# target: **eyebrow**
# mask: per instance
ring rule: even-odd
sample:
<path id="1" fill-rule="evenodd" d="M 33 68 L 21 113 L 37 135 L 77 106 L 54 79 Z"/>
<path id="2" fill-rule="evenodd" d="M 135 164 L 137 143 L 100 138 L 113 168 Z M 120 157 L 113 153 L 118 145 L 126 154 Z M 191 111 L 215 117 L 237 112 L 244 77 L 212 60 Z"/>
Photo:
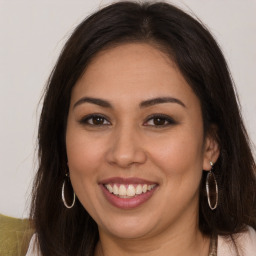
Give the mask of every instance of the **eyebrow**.
<path id="1" fill-rule="evenodd" d="M 83 104 L 84 103 L 90 103 L 101 106 L 101 107 L 108 108 L 112 108 L 112 105 L 107 101 L 102 99 L 96 98 L 86 97 L 84 97 L 80 99 L 74 104 L 73 109 L 79 105 Z"/>
<path id="2" fill-rule="evenodd" d="M 185 109 L 186 107 L 186 105 L 180 100 L 176 98 L 170 97 L 157 97 L 159 98 L 155 98 L 144 101 L 140 103 L 140 107 L 142 108 L 152 106 L 157 104 L 170 103 L 176 103 L 184 107 Z"/>
<path id="3" fill-rule="evenodd" d="M 176 98 L 170 97 L 157 97 L 159 98 L 155 98 L 147 100 L 141 102 L 139 106 L 142 108 L 148 107 L 159 104 L 168 103 L 175 103 L 180 105 L 186 108 L 186 105 L 180 100 Z M 89 97 L 83 97 L 76 102 L 73 107 L 74 108 L 84 103 L 90 103 L 106 108 L 113 108 L 110 102 L 107 101 L 102 99 Z"/>

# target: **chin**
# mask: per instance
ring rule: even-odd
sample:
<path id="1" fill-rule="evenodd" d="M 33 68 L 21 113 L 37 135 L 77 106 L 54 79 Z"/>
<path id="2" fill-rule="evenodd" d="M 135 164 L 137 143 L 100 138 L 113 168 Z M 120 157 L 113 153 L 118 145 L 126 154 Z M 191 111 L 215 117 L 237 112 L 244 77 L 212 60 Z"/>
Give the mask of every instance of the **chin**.
<path id="1" fill-rule="evenodd" d="M 146 222 L 142 221 L 137 218 L 135 219 L 131 219 L 127 220 L 121 220 L 119 221 L 115 220 L 115 221 L 105 225 L 98 225 L 99 227 L 99 232 L 103 231 L 104 232 L 108 233 L 115 237 L 122 239 L 136 239 L 141 238 L 147 236 L 151 233 L 154 228 L 152 221 L 148 221 Z"/>

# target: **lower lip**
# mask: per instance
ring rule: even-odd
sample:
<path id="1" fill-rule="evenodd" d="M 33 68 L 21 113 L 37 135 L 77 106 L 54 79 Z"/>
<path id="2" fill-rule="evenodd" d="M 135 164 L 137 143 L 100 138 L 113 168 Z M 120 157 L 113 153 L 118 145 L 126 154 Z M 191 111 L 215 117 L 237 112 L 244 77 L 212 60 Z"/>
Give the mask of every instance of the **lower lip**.
<path id="1" fill-rule="evenodd" d="M 106 198 L 113 206 L 123 209 L 132 209 L 137 207 L 149 200 L 155 191 L 157 186 L 156 186 L 152 189 L 151 190 L 136 196 L 132 198 L 121 198 L 109 192 L 103 184 L 100 184 L 101 190 L 102 188 L 103 193 Z"/>

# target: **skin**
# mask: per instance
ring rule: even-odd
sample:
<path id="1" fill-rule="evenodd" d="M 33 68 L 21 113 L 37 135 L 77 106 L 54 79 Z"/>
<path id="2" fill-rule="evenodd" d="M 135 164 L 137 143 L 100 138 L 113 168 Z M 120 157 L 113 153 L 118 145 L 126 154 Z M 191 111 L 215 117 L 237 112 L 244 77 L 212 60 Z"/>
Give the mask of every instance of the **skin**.
<path id="1" fill-rule="evenodd" d="M 209 136 L 204 136 L 202 114 L 199 100 L 185 80 L 174 62 L 165 54 L 152 45 L 140 43 L 130 43 L 108 49 L 97 54 L 73 89 L 67 123 L 66 142 L 70 176 L 74 191 L 82 204 L 98 225 L 100 238 L 94 255 L 173 255 L 208 255 L 209 249 L 209 238 L 203 237 L 198 228 L 198 213 L 199 187 L 202 170 L 211 170 L 210 161 L 215 162 L 219 154 L 217 142 Z M 138 207 L 126 210 L 115 207 L 106 200 L 99 185 L 100 181 L 112 177 L 138 177 L 159 184 L 153 195 L 147 202 Z M 181 101 L 160 103 L 141 107 L 141 102 L 160 97 L 171 97 Z M 97 98 L 108 102 L 112 107 L 100 106 L 94 103 L 82 102 L 76 103 L 83 97 Z M 98 122 L 84 117 L 96 113 L 105 116 Z M 167 115 L 167 119 L 152 118 L 153 114 L 160 114 Z M 174 121 L 168 122 L 169 117 Z"/>

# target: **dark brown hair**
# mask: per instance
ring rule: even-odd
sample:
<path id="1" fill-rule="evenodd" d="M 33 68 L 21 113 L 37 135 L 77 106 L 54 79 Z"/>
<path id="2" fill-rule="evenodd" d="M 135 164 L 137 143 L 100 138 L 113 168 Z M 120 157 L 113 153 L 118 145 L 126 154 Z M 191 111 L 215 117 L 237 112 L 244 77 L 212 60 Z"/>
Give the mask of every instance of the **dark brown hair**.
<path id="1" fill-rule="evenodd" d="M 119 2 L 106 7 L 87 18 L 77 27 L 65 45 L 47 83 L 39 127 L 38 137 L 39 149 L 39 167 L 34 183 L 31 216 L 34 220 L 41 251 L 43 256 L 58 255 L 92 255 L 98 239 L 98 232 L 97 225 L 77 199 L 75 206 L 71 209 L 65 209 L 61 199 L 61 187 L 67 171 L 67 159 L 65 141 L 66 125 L 71 93 L 73 87 L 81 76 L 92 58 L 102 49 L 127 42 L 141 42 L 153 44 L 162 49 L 174 60 L 188 83 L 200 100 L 202 109 L 205 133 L 209 133 L 213 123 L 218 128 L 216 136 L 220 146 L 220 156 L 215 165 L 215 173 L 219 187 L 219 204 L 216 210 L 212 211 L 208 208 L 205 189 L 205 175 L 203 171 L 200 193 L 199 216 L 199 227 L 202 233 L 208 235 L 213 234 L 230 235 L 243 230 L 246 224 L 256 228 L 255 199 L 255 164 L 251 151 L 247 134 L 242 121 L 234 89 L 227 65 L 220 49 L 208 30 L 198 21 L 172 5 L 165 3 L 147 3 Z"/>

